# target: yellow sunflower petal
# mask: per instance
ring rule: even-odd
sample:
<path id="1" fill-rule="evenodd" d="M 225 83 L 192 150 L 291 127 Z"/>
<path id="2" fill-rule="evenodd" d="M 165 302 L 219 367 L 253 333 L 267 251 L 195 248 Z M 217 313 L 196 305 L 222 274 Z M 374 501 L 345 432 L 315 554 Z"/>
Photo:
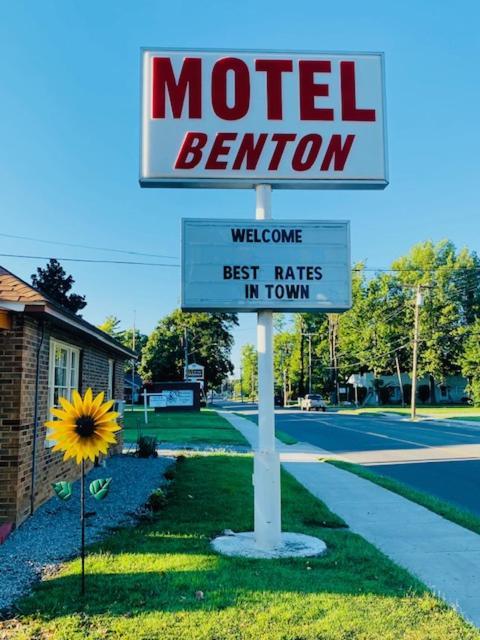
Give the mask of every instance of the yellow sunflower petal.
<path id="1" fill-rule="evenodd" d="M 91 410 L 93 398 L 92 388 L 88 388 L 85 393 L 83 400 L 83 414 L 85 415 L 89 415 L 91 414 Z"/>
<path id="2" fill-rule="evenodd" d="M 101 405 L 100 407 L 96 409 L 95 415 L 95 419 L 99 419 L 107 413 L 112 407 L 114 403 L 114 400 L 109 400 Z"/>
<path id="3" fill-rule="evenodd" d="M 76 416 L 76 411 L 74 406 L 65 398 L 63 397 L 59 397 L 59 402 L 63 408 L 66 413 L 72 416 Z"/>
<path id="4" fill-rule="evenodd" d="M 106 432 L 96 431 L 97 435 L 105 442 L 111 444 L 113 444 L 117 442 L 117 440 L 115 436 L 110 432 Z"/>
<path id="5" fill-rule="evenodd" d="M 81 415 L 83 411 L 83 401 L 81 397 L 81 396 L 77 390 L 74 390 L 72 394 L 72 398 L 74 407 L 77 413 L 77 415 Z"/>
<path id="6" fill-rule="evenodd" d="M 51 413 L 55 416 L 61 420 L 68 420 L 72 419 L 72 417 L 71 412 L 67 412 L 61 409 L 54 407 L 53 406 L 50 410 Z"/>
<path id="7" fill-rule="evenodd" d="M 109 422 L 113 422 L 118 418 L 120 414 L 117 412 L 109 412 L 105 414 L 101 417 L 94 420 L 96 424 L 101 424 Z"/>
<path id="8" fill-rule="evenodd" d="M 66 450 L 64 454 L 63 459 L 65 461 L 73 457 L 73 455 L 71 451 L 70 450 Z"/>
<path id="9" fill-rule="evenodd" d="M 117 423 L 112 421 L 112 422 L 99 423 L 95 425 L 95 428 L 109 430 L 107 431 L 112 431 L 112 432 L 121 430 L 122 427 Z"/>
<path id="10" fill-rule="evenodd" d="M 92 407 L 95 409 L 97 409 L 102 405 L 105 394 L 104 392 L 100 392 L 94 399 L 92 403 Z"/>

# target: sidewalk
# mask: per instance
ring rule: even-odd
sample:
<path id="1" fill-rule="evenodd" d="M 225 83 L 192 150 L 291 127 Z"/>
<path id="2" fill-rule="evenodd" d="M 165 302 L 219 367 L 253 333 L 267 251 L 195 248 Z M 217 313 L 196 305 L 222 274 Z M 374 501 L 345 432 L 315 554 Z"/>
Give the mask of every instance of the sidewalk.
<path id="1" fill-rule="evenodd" d="M 327 464 L 319 462 L 317 458 L 328 456 L 329 452 L 304 443 L 288 446 L 276 440 L 283 467 L 289 472 L 313 494 L 347 522 L 351 530 L 372 543 L 395 562 L 408 570 L 474 624 L 480 628 L 480 536 L 453 523 L 404 498 L 355 475 Z M 258 427 L 248 420 L 227 412 L 220 412 L 256 449 L 258 438 Z"/>

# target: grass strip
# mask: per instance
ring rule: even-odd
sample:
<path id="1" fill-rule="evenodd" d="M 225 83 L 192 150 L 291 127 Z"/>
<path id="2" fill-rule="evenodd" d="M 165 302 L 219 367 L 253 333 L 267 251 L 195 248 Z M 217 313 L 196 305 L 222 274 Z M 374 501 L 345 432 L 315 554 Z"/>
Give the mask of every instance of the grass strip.
<path id="1" fill-rule="evenodd" d="M 229 422 L 215 411 L 208 409 L 203 409 L 199 412 L 171 412 L 161 413 L 149 412 L 148 417 L 148 424 L 145 426 L 143 414 L 139 412 L 124 412 L 124 441 L 128 443 L 136 442 L 139 436 L 155 436 L 159 442 L 164 443 L 170 442 L 175 443 L 196 444 L 203 443 L 207 444 L 234 445 L 241 445 L 248 446 L 248 443 L 241 433 L 231 426 Z"/>
<path id="2" fill-rule="evenodd" d="M 289 434 L 279 429 L 275 429 L 275 435 L 279 440 L 285 444 L 290 445 L 297 444 L 299 441 Z M 257 416 L 250 414 L 244 414 L 239 412 L 235 412 L 235 415 L 249 420 L 258 426 L 258 420 Z"/>
<path id="3" fill-rule="evenodd" d="M 66 563 L 60 572 L 38 585 L 33 595 L 20 603 L 20 613 L 7 629 L 8 640 L 76 640 L 113 638 L 120 640 L 332 640 L 415 640 L 456 638 L 479 640 L 480 633 L 461 619 L 458 614 L 435 597 L 417 580 L 360 537 L 340 527 L 344 523 L 284 471 L 282 497 L 284 529 L 320 536 L 327 542 L 329 552 L 324 556 L 310 559 L 254 560 L 219 556 L 212 551 L 209 540 L 224 529 L 251 530 L 253 525 L 252 459 L 242 456 L 216 456 L 187 458 L 180 463 L 164 509 L 151 522 L 117 532 L 103 542 L 90 547 L 87 559 L 87 594 L 83 603 L 79 597 L 79 559 Z"/>
<path id="4" fill-rule="evenodd" d="M 480 518 L 467 510 L 458 507 L 448 502 L 413 488 L 412 487 L 397 480 L 376 473 L 360 465 L 340 460 L 325 459 L 325 462 L 341 469 L 346 470 L 402 496 L 459 525 L 476 533 L 480 534 Z"/>
<path id="5" fill-rule="evenodd" d="M 446 406 L 417 405 L 417 411 L 418 417 L 429 417 L 441 419 L 467 420 L 480 421 L 480 411 L 478 407 L 455 406 L 445 407 Z M 378 407 L 370 407 L 354 409 L 339 408 L 338 413 L 348 415 L 363 415 L 368 414 L 371 416 L 386 413 L 409 416 L 411 411 L 409 407 L 391 406 L 382 406 Z"/>

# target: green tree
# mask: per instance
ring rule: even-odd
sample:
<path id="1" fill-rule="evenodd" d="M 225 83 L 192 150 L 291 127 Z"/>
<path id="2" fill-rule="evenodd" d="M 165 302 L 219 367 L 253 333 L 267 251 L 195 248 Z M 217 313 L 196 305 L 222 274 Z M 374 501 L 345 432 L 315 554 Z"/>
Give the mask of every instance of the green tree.
<path id="1" fill-rule="evenodd" d="M 97 327 L 112 337 L 118 339 L 118 337 L 121 333 L 120 326 L 121 321 L 114 315 L 110 315 L 105 318 L 104 322 Z"/>
<path id="2" fill-rule="evenodd" d="M 148 338 L 143 348 L 139 372 L 146 381 L 183 380 L 185 360 L 184 349 L 184 335 L 186 329 L 188 342 L 188 357 L 189 363 L 195 362 L 205 367 L 205 379 L 207 387 L 217 387 L 233 370 L 230 355 L 233 344 L 233 327 L 239 324 L 236 314 L 224 313 L 184 313 L 180 310 L 176 310 L 160 321 Z"/>
<path id="3" fill-rule="evenodd" d="M 464 344 L 463 351 L 461 355 L 461 369 L 462 373 L 468 380 L 467 390 L 476 407 L 480 406 L 480 319 L 476 319 L 469 328 Z"/>
<path id="4" fill-rule="evenodd" d="M 85 296 L 69 292 L 72 288 L 75 281 L 72 276 L 67 274 L 58 260 L 51 258 L 45 268 L 38 267 L 36 274 L 31 275 L 32 285 L 51 298 L 65 308 L 75 314 L 87 305 Z"/>
<path id="5" fill-rule="evenodd" d="M 140 359 L 143 349 L 148 341 L 148 336 L 142 333 L 137 329 L 135 329 L 135 341 L 134 338 L 134 332 L 133 328 L 130 328 L 120 332 L 118 338 L 122 344 L 132 350 L 136 353 L 138 358 Z"/>
<path id="6" fill-rule="evenodd" d="M 134 333 L 132 328 L 124 330 L 120 329 L 121 321 L 114 315 L 110 315 L 105 318 L 104 322 L 97 326 L 98 328 L 107 333 L 126 347 L 136 352 L 138 361 L 140 360 L 143 348 L 144 348 L 147 342 L 147 336 L 143 334 L 137 329 L 135 329 L 135 343 L 133 337 Z M 129 373 L 132 369 L 131 361 L 126 361 L 124 370 Z"/>
<path id="7" fill-rule="evenodd" d="M 363 265 L 357 265 L 352 276 L 352 298 L 353 302 L 351 310 L 339 316 L 338 358 L 340 370 L 340 377 L 344 382 L 353 373 L 371 371 L 376 379 L 380 375 L 395 373 L 395 355 L 405 367 L 408 359 L 405 349 L 408 345 L 409 339 L 407 330 L 409 313 L 404 291 L 394 276 L 385 273 L 377 274 L 368 281 L 364 274 Z"/>
<path id="8" fill-rule="evenodd" d="M 419 284 L 424 294 L 424 303 L 420 310 L 420 326 L 419 375 L 428 375 L 430 382 L 430 402 L 435 402 L 435 383 L 444 381 L 447 376 L 460 373 L 460 362 L 463 349 L 463 337 L 467 328 L 474 318 L 478 316 L 480 299 L 480 281 L 479 262 L 476 254 L 463 250 L 458 253 L 452 242 L 445 240 L 436 244 L 427 242 L 415 245 L 408 255 L 394 262 L 392 266 L 399 271 L 397 277 L 403 287 L 408 288 L 413 299 L 415 289 Z"/>
<path id="9" fill-rule="evenodd" d="M 280 331 L 274 335 L 274 380 L 276 393 L 282 396 L 284 403 L 292 397 L 292 386 L 293 366 L 294 360 L 292 357 L 295 347 L 296 338 L 294 331 Z M 286 387 L 286 397 L 284 397 L 284 387 Z"/>
<path id="10" fill-rule="evenodd" d="M 247 398 L 249 398 L 253 401 L 256 397 L 258 389 L 258 361 L 256 348 L 251 344 L 244 344 L 241 350 L 241 375 L 240 379 L 242 395 Z"/>

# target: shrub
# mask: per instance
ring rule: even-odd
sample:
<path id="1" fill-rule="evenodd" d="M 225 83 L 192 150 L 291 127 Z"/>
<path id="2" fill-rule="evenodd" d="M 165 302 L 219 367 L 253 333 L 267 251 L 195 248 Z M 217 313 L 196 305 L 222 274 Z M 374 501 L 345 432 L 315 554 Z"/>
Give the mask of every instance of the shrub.
<path id="1" fill-rule="evenodd" d="M 409 383 L 407 383 L 403 385 L 404 397 L 404 401 L 406 404 L 410 404 L 411 402 L 412 385 Z"/>
<path id="2" fill-rule="evenodd" d="M 165 473 L 164 474 L 165 479 L 170 480 L 170 481 L 174 479 L 176 475 L 176 473 L 175 469 L 171 467 L 172 468 L 167 469 Z"/>
<path id="3" fill-rule="evenodd" d="M 418 388 L 418 397 L 421 402 L 426 402 L 430 397 L 430 389 L 428 385 L 420 385 Z"/>
<path id="4" fill-rule="evenodd" d="M 137 453 L 138 457 L 142 458 L 157 457 L 157 450 L 156 452 L 157 445 L 157 440 L 155 436 L 140 436 L 137 440 Z"/>
<path id="5" fill-rule="evenodd" d="M 384 386 L 386 387 L 380 387 L 378 390 L 380 404 L 385 405 L 389 403 L 393 392 L 393 388 L 389 386 Z"/>
<path id="6" fill-rule="evenodd" d="M 156 512 L 164 509 L 168 501 L 166 493 L 161 488 L 157 488 L 150 496 L 147 505 L 152 511 Z"/>

